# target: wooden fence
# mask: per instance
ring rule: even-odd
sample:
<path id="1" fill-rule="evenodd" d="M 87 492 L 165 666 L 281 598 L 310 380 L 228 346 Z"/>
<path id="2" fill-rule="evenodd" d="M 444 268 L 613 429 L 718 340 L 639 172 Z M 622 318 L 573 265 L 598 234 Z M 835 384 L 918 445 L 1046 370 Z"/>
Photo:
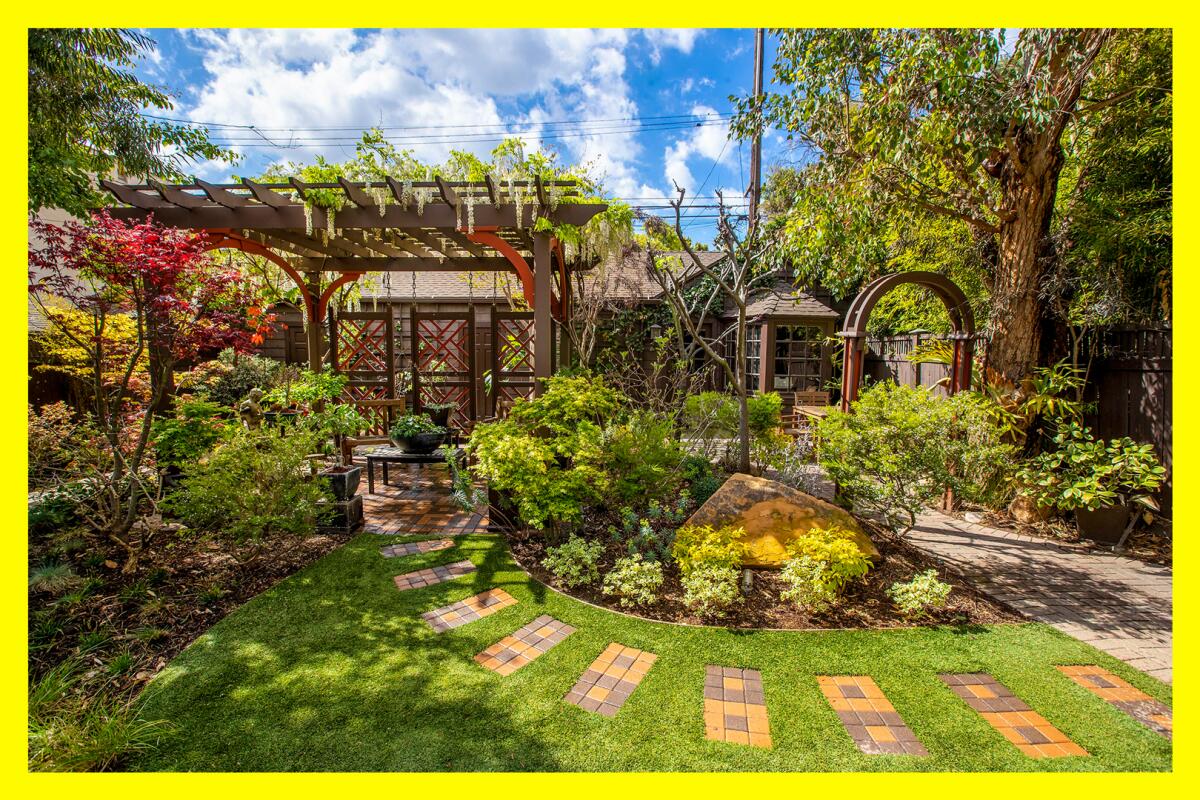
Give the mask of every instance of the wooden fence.
<path id="1" fill-rule="evenodd" d="M 1084 420 L 1097 436 L 1105 438 L 1128 436 L 1136 441 L 1153 444 L 1167 471 L 1167 478 L 1159 498 L 1164 514 L 1169 517 L 1172 512 L 1173 489 L 1172 472 L 1172 337 L 1170 328 L 1114 328 L 1099 331 L 1085 339 L 1081 351 L 1092 358 L 1084 398 L 1093 407 Z M 907 356 L 919 342 L 936 337 L 932 334 L 908 334 L 899 336 L 871 338 L 864 371 L 870 381 L 892 380 L 905 385 L 935 387 L 949 375 L 949 367 L 941 364 L 912 364 Z"/>

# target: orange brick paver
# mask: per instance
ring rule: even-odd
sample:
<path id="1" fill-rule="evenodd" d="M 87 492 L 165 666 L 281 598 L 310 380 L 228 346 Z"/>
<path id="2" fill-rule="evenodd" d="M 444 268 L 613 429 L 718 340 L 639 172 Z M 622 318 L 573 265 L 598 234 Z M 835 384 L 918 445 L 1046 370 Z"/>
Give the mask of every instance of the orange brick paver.
<path id="1" fill-rule="evenodd" d="M 555 619 L 548 615 L 542 615 L 505 638 L 489 647 L 475 656 L 475 661 L 485 667 L 501 675 L 508 675 L 539 657 L 574 632 L 575 628 Z"/>
<path id="2" fill-rule="evenodd" d="M 400 557 L 414 555 L 443 550 L 454 546 L 453 540 L 447 539 L 429 540 L 415 542 L 407 542 L 381 547 L 381 554 L 385 557 Z"/>
<path id="3" fill-rule="evenodd" d="M 928 755 L 927 751 L 908 727 L 870 676 L 817 676 L 818 684 L 822 692 L 839 717 L 852 739 L 862 752 L 869 754 L 895 754 Z"/>
<path id="4" fill-rule="evenodd" d="M 476 568 L 469 560 L 463 560 L 453 563 L 415 571 L 396 576 L 394 580 L 399 590 L 406 590 L 424 587 L 455 579 L 464 575 L 474 572 Z"/>
<path id="5" fill-rule="evenodd" d="M 953 691 L 1009 741 L 1029 757 L 1036 758 L 1088 755 L 1087 751 L 1071 741 L 1061 732 L 986 672 L 967 674 L 944 674 L 939 676 Z"/>
<path id="6" fill-rule="evenodd" d="M 1114 674 L 1097 666 L 1083 665 L 1079 666 L 1058 666 L 1057 669 L 1078 684 L 1166 738 L 1172 738 L 1173 724 L 1172 709 Z"/>
<path id="7" fill-rule="evenodd" d="M 656 659 L 657 655 L 613 642 L 590 666 L 563 699 L 588 711 L 596 712 L 609 717 L 615 716 L 619 710 L 643 679 Z"/>
<path id="8" fill-rule="evenodd" d="M 503 589 L 494 588 L 446 606 L 423 613 L 422 617 L 437 633 L 464 625 L 495 613 L 519 602 Z"/>
<path id="9" fill-rule="evenodd" d="M 707 665 L 704 692 L 704 717 L 707 739 L 770 748 L 772 744 L 761 674 L 756 670 Z"/>

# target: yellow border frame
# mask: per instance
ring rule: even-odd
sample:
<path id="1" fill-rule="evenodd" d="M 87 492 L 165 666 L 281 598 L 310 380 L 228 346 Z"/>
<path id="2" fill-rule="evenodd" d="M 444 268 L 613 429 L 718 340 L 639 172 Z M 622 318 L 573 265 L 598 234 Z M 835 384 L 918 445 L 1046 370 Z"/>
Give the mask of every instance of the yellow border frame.
<path id="1" fill-rule="evenodd" d="M 26 708 L 27 545 L 22 532 L 24 453 L 16 448 L 25 435 L 23 398 L 11 390 L 27 363 L 24 261 L 27 257 L 26 201 L 23 192 L 11 191 L 3 197 L 4 261 L 9 264 L 0 294 L 0 339 L 10 391 L 0 394 L 0 429 L 11 450 L 2 490 L 4 538 L 18 551 L 3 558 L 0 642 L 3 648 L 3 741 L 0 781 L 17 796 L 93 798 L 115 794 L 207 799 L 222 792 L 262 796 L 285 792 L 292 797 L 415 792 L 508 796 L 538 794 L 600 799 L 620 790 L 661 798 L 672 794 L 821 794 L 870 791 L 909 796 L 932 791 L 978 798 L 1009 796 L 1099 797 L 1151 792 L 1180 792 L 1195 779 L 1191 665 L 1197 589 L 1185 582 L 1176 596 L 1176 692 L 1175 773 L 1160 775 L 1060 774 L 626 774 L 566 775 L 376 774 L 29 775 L 26 771 Z M 957 25 L 1101 25 L 1174 27 L 1176 36 L 1176 153 L 1176 218 L 1186 221 L 1176 232 L 1177 261 L 1189 266 L 1197 251 L 1191 221 L 1198 192 L 1187 176 L 1198 177 L 1194 159 L 1197 109 L 1193 100 L 1200 48 L 1195 11 L 1185 11 L 1182 3 L 1119 3 L 1109 0 L 1001 9 L 945 0 L 912 4 L 873 0 L 853 4 L 773 2 L 750 6 L 701 0 L 550 5 L 469 0 L 393 10 L 385 4 L 367 4 L 351 9 L 313 0 L 225 7 L 204 3 L 183 8 L 161 3 L 151 8 L 70 0 L 49 10 L 13 7 L 14 25 L 0 32 L 4 106 L 9 110 L 0 137 L 13 188 L 25 184 L 25 31 L 28 26 L 247 27 L 340 27 L 365 26 L 448 27 L 447 20 L 469 20 L 478 27 L 518 27 L 532 20 L 562 26 L 682 27 Z M 1173 456 L 1177 487 L 1190 485 L 1198 435 L 1185 406 Z M 1176 560 L 1185 570 L 1197 568 L 1189 511 L 1185 501 L 1175 518 Z M 1177 309 L 1200 301 L 1196 270 L 1184 267 L 1176 278 Z M 1189 313 L 1175 315 L 1176 348 L 1186 359 L 1199 343 Z M 1186 369 L 1175 377 L 1178 397 L 1197 397 L 1200 370 Z"/>

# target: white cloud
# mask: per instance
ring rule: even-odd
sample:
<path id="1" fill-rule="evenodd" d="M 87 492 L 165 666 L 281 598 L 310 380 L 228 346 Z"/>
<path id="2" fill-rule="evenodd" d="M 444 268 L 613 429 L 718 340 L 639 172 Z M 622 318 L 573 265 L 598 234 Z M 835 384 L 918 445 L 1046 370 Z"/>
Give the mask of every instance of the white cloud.
<path id="1" fill-rule="evenodd" d="M 648 29 L 643 32 L 650 45 L 650 61 L 656 65 L 660 62 L 663 49 L 674 49 L 686 54 L 690 54 L 696 41 L 704 32 L 700 29 Z"/>
<path id="2" fill-rule="evenodd" d="M 687 136 L 676 140 L 673 144 L 667 147 L 664 154 L 664 170 L 667 184 L 676 183 L 690 193 L 700 191 L 688 162 L 698 157 L 706 162 L 724 163 L 730 157 L 733 151 L 728 145 L 728 125 L 723 120 L 717 124 L 708 124 L 692 128 Z M 698 104 L 692 108 L 692 114 L 698 116 L 717 115 L 716 109 Z"/>
<path id="3" fill-rule="evenodd" d="M 326 29 L 318 30 L 266 30 L 192 31 L 210 78 L 199 89 L 186 113 L 195 120 L 240 124 L 251 120 L 261 132 L 214 129 L 214 133 L 255 144 L 264 136 L 287 149 L 247 148 L 252 155 L 266 152 L 293 160 L 309 160 L 318 153 L 330 158 L 345 158 L 353 152 L 353 139 L 363 127 L 382 122 L 394 126 L 439 126 L 422 130 L 391 130 L 389 136 L 427 137 L 411 146 L 422 159 L 441 160 L 452 146 L 484 155 L 502 136 L 502 131 L 520 130 L 527 143 L 559 150 L 569 161 L 593 161 L 611 190 L 622 194 L 641 191 L 633 168 L 640 151 L 634 122 L 623 122 L 639 113 L 625 75 L 629 32 L 622 30 L 391 30 L 368 34 Z M 546 123 L 580 119 L 595 131 L 583 137 L 554 137 Z M 671 32 L 671 46 L 689 49 L 696 36 Z M 312 131 L 313 126 L 343 126 L 346 130 Z M 294 135 L 271 129 L 310 128 Z"/>

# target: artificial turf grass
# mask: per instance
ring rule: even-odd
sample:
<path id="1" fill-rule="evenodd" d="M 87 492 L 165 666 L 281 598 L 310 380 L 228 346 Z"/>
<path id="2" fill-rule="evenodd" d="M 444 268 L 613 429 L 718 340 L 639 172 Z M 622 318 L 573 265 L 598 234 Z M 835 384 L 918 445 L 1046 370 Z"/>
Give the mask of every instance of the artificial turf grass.
<path id="1" fill-rule="evenodd" d="M 133 765 L 144 770 L 403 770 L 1169 770 L 1171 744 L 1056 671 L 1055 664 L 1099 664 L 1169 705 L 1171 688 L 1047 626 L 1035 624 L 879 631 L 742 631 L 677 626 L 628 618 L 563 597 L 532 580 L 511 560 L 502 538 L 484 535 L 460 536 L 454 549 L 385 560 L 378 550 L 392 538 L 366 533 L 240 608 L 195 642 L 152 682 L 145 694 L 147 718 L 166 718 L 175 728 L 159 749 Z M 1033 760 L 1018 751 L 937 679 L 940 672 L 989 672 L 1091 754 L 1087 757 Z M 867 756 L 859 752 L 818 689 L 816 674 L 871 674 L 931 756 Z M 706 664 L 754 668 L 762 671 L 774 748 L 769 750 L 705 740 L 702 712 Z M 589 713 L 561 699 L 598 654 L 612 641 L 656 653 L 658 660 L 615 719 Z M 578 628 L 562 642 L 509 677 L 500 677 L 473 662 L 474 655 L 544 612 Z M 435 634 L 419 615 L 494 586 L 510 592 L 519 604 L 454 630 Z M 465 558 L 479 568 L 468 577 L 421 589 L 398 592 L 391 579 L 397 574 Z"/>

